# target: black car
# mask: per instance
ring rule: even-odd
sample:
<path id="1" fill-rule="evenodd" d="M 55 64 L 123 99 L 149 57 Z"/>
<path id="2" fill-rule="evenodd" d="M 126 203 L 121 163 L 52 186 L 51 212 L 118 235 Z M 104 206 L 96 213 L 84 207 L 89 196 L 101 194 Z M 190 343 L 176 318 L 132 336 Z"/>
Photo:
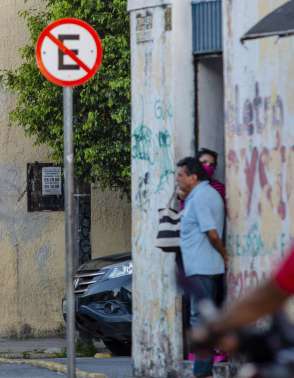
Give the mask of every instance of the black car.
<path id="1" fill-rule="evenodd" d="M 131 355 L 132 303 L 132 268 L 131 253 L 123 253 L 118 254 L 94 259 L 80 266 L 77 273 L 74 278 L 74 283 L 76 306 L 76 324 L 77 330 L 85 336 L 102 340 L 108 349 L 115 355 Z M 66 308 L 64 300 L 63 305 L 63 313 L 65 319 L 66 317 Z"/>

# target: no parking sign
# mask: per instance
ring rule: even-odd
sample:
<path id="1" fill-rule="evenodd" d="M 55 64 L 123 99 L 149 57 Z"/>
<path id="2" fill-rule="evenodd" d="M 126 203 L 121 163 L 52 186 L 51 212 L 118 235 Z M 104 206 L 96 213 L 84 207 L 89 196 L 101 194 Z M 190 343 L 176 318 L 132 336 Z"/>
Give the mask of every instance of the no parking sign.
<path id="1" fill-rule="evenodd" d="M 96 31 L 87 23 L 81 20 L 73 18 L 65 18 L 56 21 L 47 26 L 42 32 L 39 37 L 36 48 L 36 56 L 37 64 L 41 72 L 46 78 L 46 79 L 59 86 L 77 86 L 83 84 L 91 78 L 97 71 L 101 65 L 103 52 L 101 41 Z"/>

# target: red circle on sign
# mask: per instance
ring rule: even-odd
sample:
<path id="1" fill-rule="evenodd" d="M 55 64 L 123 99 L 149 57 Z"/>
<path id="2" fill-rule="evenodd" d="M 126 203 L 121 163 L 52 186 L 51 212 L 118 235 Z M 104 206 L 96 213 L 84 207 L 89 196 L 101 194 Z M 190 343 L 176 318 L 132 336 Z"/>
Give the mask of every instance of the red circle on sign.
<path id="1" fill-rule="evenodd" d="M 65 87 L 72 86 L 78 86 L 83 84 L 93 77 L 100 67 L 102 62 L 103 52 L 102 43 L 98 34 L 92 26 L 85 22 L 81 20 L 74 18 L 64 18 L 53 22 L 46 27 L 42 32 L 39 37 L 36 46 L 36 59 L 38 67 L 41 72 L 46 79 L 55 84 L 59 86 Z M 97 48 L 97 54 L 95 62 L 92 68 L 88 69 L 85 76 L 77 80 L 62 80 L 56 77 L 49 72 L 43 63 L 41 51 L 43 43 L 46 37 L 47 37 L 57 44 L 59 49 L 64 48 L 64 53 L 69 55 L 72 59 L 77 60 L 77 64 L 83 66 L 83 62 L 72 52 L 63 45 L 61 41 L 57 40 L 50 32 L 56 27 L 65 24 L 74 24 L 80 26 L 85 29 L 90 33 L 94 40 Z"/>

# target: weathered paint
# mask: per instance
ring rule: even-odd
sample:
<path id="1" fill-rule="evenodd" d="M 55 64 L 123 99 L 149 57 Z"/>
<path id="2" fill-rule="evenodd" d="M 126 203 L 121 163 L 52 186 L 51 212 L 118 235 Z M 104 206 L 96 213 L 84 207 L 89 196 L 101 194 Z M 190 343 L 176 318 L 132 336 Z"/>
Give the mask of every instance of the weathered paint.
<path id="1" fill-rule="evenodd" d="M 49 334 L 54 333 L 62 326 L 62 320 L 60 314 L 60 303 L 63 293 L 63 261 L 64 257 L 63 228 L 63 213 L 27 213 L 26 204 L 26 162 L 47 161 L 47 150 L 43 147 L 33 149 L 31 140 L 24 137 L 22 130 L 8 126 L 8 111 L 13 108 L 14 100 L 10 94 L 1 89 L 0 94 L 0 187 L 1 198 L 0 205 L 0 239 L 1 261 L 0 274 L 2 278 L 2 283 L 0 291 L 0 300 L 2 304 L 0 311 L 0 336 Z M 17 16 L 17 11 L 23 6 L 23 2 L 2 1 L 0 5 L 0 69 L 15 67 L 20 61 L 19 54 L 17 50 L 26 40 L 23 23 Z"/>
<path id="2" fill-rule="evenodd" d="M 243 46 L 240 42 L 240 37 L 260 19 L 286 1 L 264 0 L 250 2 L 243 0 L 223 1 L 224 25 L 225 119 L 226 135 L 226 178 L 228 203 L 228 217 L 227 238 L 228 248 L 232 258 L 231 270 L 229 274 L 229 291 L 236 298 L 246 289 L 257 285 L 267 276 L 281 258 L 286 247 L 294 237 L 293 217 L 294 207 L 293 183 L 294 161 L 294 134 L 292 123 L 294 112 L 294 93 L 292 56 L 294 51 L 294 38 L 285 38 L 278 41 L 274 38 L 263 40 L 246 42 Z"/>
<path id="3" fill-rule="evenodd" d="M 34 147 L 31 139 L 25 137 L 21 128 L 9 127 L 8 113 L 14 106 L 14 97 L 0 88 L 0 245 L 1 257 L 0 274 L 1 278 L 0 295 L 0 336 L 35 336 L 56 334 L 63 326 L 61 310 L 61 301 L 64 294 L 64 212 L 27 213 L 26 193 L 26 162 L 48 161 L 48 151 L 44 146 Z M 98 256 L 130 248 L 130 206 L 126 201 L 121 201 L 116 193 L 102 193 L 93 188 L 92 228 L 93 232 L 93 255 Z M 25 2 L 20 0 L 0 0 L 0 69 L 16 67 L 20 62 L 19 48 L 25 44 L 27 36 L 24 23 L 17 15 L 19 10 L 32 6 L 37 7 L 43 3 L 39 0 Z"/>
<path id="4" fill-rule="evenodd" d="M 91 199 L 91 238 L 92 258 L 122 252 L 131 252 L 131 202 L 125 198 L 121 198 L 120 193 L 112 191 L 101 191 L 98 186 L 93 185 Z"/>
<path id="5" fill-rule="evenodd" d="M 134 268 L 133 285 L 133 346 L 134 372 L 136 376 L 153 377 L 166 377 L 168 372 L 176 369 L 177 361 L 182 358 L 181 311 L 180 298 L 176 291 L 174 265 L 174 255 L 166 256 L 154 247 L 158 224 L 158 209 L 166 205 L 174 187 L 175 160 L 193 153 L 193 75 L 191 29 L 191 6 L 190 1 L 177 0 L 172 2 L 150 0 L 141 5 L 143 9 L 139 8 L 134 0 L 128 3 L 131 14 L 132 82 L 132 209 L 132 241 Z"/>

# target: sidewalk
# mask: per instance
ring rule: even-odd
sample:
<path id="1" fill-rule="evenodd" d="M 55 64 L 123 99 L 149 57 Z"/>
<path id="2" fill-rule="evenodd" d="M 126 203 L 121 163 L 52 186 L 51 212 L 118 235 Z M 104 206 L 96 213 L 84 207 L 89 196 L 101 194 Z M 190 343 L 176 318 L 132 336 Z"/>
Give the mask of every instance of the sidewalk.
<path id="1" fill-rule="evenodd" d="M 6 339 L 0 338 L 0 357 L 17 358 L 37 358 L 64 357 L 66 348 L 66 340 L 63 338 L 46 338 L 20 339 Z M 103 352 L 107 352 L 106 348 L 102 342 L 95 342 L 95 346 L 97 350 L 97 353 Z"/>
<path id="2" fill-rule="evenodd" d="M 66 341 L 62 338 L 41 338 L 39 339 L 14 340 L 8 339 L 0 339 L 0 365 L 4 366 L 9 364 L 14 365 L 24 364 L 37 368 L 44 368 L 53 372 L 65 373 L 67 358 L 60 358 L 65 356 Z M 111 358 L 94 358 L 83 357 L 75 359 L 78 371 L 77 377 L 86 378 L 105 378 L 132 378 L 132 359 L 123 357 Z M 97 357 L 99 357 L 99 353 L 105 351 L 105 347 L 103 343 L 96 343 L 97 352 Z M 104 356 L 106 354 L 101 354 L 100 356 Z"/>
<path id="3" fill-rule="evenodd" d="M 0 338 L 0 355 L 1 357 L 5 356 L 13 358 L 20 358 L 29 357 L 31 354 L 34 359 L 38 354 L 46 355 L 57 354 L 65 353 L 64 352 L 66 345 L 65 339 L 61 338 L 56 338 L 22 339 L 24 340 L 16 339 L 6 339 Z"/>

